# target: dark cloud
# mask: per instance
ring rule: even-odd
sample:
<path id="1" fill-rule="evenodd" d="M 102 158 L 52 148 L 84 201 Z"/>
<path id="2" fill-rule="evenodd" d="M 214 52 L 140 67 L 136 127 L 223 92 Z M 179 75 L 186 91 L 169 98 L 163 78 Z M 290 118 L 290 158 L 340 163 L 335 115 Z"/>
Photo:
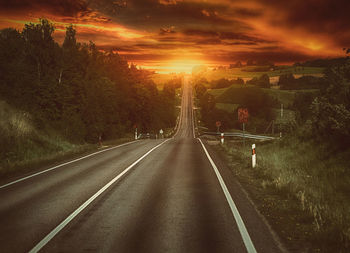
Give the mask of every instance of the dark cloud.
<path id="1" fill-rule="evenodd" d="M 223 39 L 233 39 L 246 41 L 257 42 L 271 42 L 264 39 L 259 38 L 247 35 L 242 33 L 228 32 L 220 32 L 220 38 Z"/>
<path id="2" fill-rule="evenodd" d="M 44 10 L 56 15 L 65 16 L 69 16 L 73 17 L 79 15 L 87 15 L 92 12 L 88 7 L 87 1 L 81 0 L 48 0 L 50 1 L 42 0 L 15 0 L 5 1 L 1 0 L 0 3 L 0 9 L 4 11 L 11 11 L 9 12 L 25 10 L 32 12 L 36 10 Z"/>
<path id="3" fill-rule="evenodd" d="M 303 0 L 283 1 L 277 0 L 260 0 L 259 2 L 263 4 L 268 8 L 273 10 L 278 15 L 282 15 L 284 18 L 279 22 L 274 23 L 275 26 L 284 26 L 293 28 L 297 27 L 311 32 L 309 33 L 329 34 L 329 36 L 337 34 L 342 35 L 341 43 L 346 43 L 350 44 L 350 35 L 349 30 L 350 20 L 350 16 L 349 12 L 350 8 L 350 0 L 311 0 L 307 1 Z"/>
<path id="4" fill-rule="evenodd" d="M 234 14 L 239 16 L 242 17 L 261 17 L 263 14 L 263 10 L 261 9 L 256 9 L 240 8 L 234 8 L 233 11 Z"/>
<path id="5" fill-rule="evenodd" d="M 226 45 L 230 45 L 235 46 L 239 45 L 250 46 L 259 45 L 255 42 L 226 42 L 222 44 Z"/>
<path id="6" fill-rule="evenodd" d="M 239 0 L 208 0 L 204 1 L 168 0 L 16 0 L 8 1 L 0 0 L 0 11 L 1 17 L 6 17 L 7 13 L 17 13 L 20 21 L 24 13 L 31 20 L 35 17 L 47 17 L 52 19 L 56 17 L 58 22 L 86 24 L 83 26 L 77 26 L 79 40 L 87 41 L 92 40 L 103 49 L 116 49 L 122 51 L 129 60 L 160 60 L 167 59 L 173 50 L 182 49 L 190 55 L 195 51 L 196 55 L 200 55 L 216 61 L 220 60 L 225 61 L 253 59 L 267 59 L 277 62 L 287 62 L 300 61 L 322 56 L 325 51 L 334 57 L 337 48 L 350 47 L 350 0 L 250 0 L 246 2 Z M 56 35 L 62 41 L 64 33 L 60 32 Z"/>
<path id="7" fill-rule="evenodd" d="M 285 50 L 287 51 L 270 51 L 263 51 L 265 52 L 257 51 L 241 51 L 232 53 L 222 52 L 221 54 L 211 55 L 212 60 L 217 60 L 225 62 L 234 62 L 238 60 L 242 61 L 246 61 L 250 59 L 257 60 L 267 60 L 279 63 L 284 63 L 297 62 L 304 61 L 310 59 L 315 59 L 323 56 L 318 55 L 318 56 L 306 54 L 301 52 L 291 51 Z"/>
<path id="8" fill-rule="evenodd" d="M 211 38 L 213 39 L 198 40 L 196 43 L 199 45 L 217 45 L 222 43 L 222 41 L 220 39 L 216 38 Z"/>
<path id="9" fill-rule="evenodd" d="M 176 33 L 175 29 L 174 31 L 175 27 L 169 27 L 167 28 L 160 28 L 160 30 L 159 34 L 161 35 L 168 34 L 172 34 Z"/>
<path id="10" fill-rule="evenodd" d="M 207 30 L 200 30 L 192 29 L 188 29 L 183 32 L 184 35 L 191 36 L 209 37 L 218 37 L 219 35 L 219 33 L 215 31 Z"/>
<path id="11" fill-rule="evenodd" d="M 190 30 L 185 30 L 183 33 L 184 35 L 189 36 L 206 37 L 218 40 L 239 40 L 241 44 L 244 43 L 248 43 L 253 42 L 254 44 L 259 43 L 271 43 L 271 41 L 267 41 L 267 40 L 247 35 L 246 34 L 227 31 L 218 31 L 206 30 L 202 30 L 188 29 Z"/>
<path id="12" fill-rule="evenodd" d="M 203 26 L 204 27 L 208 25 L 239 26 L 239 22 L 236 21 L 229 20 L 218 14 L 226 12 L 227 6 L 219 2 L 217 4 L 210 1 L 197 2 L 179 1 L 166 1 L 168 2 L 177 4 L 163 4 L 157 0 L 128 0 L 126 7 L 116 9 L 114 1 L 108 0 L 96 0 L 91 2 L 91 6 L 96 6 L 97 9 L 109 16 L 114 20 L 118 22 L 137 29 L 158 30 L 159 26 L 164 27 L 174 26 L 179 27 Z"/>
<path id="13" fill-rule="evenodd" d="M 142 53 L 136 54 L 132 54 L 124 53 L 126 54 L 121 54 L 129 61 L 164 61 L 169 60 L 169 55 L 159 54 L 147 54 Z"/>

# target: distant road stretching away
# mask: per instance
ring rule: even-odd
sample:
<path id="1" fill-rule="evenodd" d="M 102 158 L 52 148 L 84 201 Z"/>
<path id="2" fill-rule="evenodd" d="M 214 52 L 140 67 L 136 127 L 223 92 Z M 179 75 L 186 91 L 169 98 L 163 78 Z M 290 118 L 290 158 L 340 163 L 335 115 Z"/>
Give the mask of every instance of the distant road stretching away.
<path id="1" fill-rule="evenodd" d="M 193 252 L 281 252 L 281 248 L 274 235 L 226 166 L 206 144 L 194 136 L 192 104 L 192 89 L 189 78 L 185 76 L 183 87 L 182 106 L 178 130 L 173 139 L 142 140 L 123 145 L 76 160 L 29 177 L 16 178 L 0 186 L 0 252 L 174 252 L 184 253 Z"/>

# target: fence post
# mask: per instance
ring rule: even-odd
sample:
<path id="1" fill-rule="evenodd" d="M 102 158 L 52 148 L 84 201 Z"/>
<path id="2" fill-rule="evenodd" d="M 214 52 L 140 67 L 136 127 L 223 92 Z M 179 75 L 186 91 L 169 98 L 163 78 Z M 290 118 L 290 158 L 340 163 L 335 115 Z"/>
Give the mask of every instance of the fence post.
<path id="1" fill-rule="evenodd" d="M 256 166 L 256 155 L 255 144 L 252 144 L 252 168 L 255 168 Z"/>

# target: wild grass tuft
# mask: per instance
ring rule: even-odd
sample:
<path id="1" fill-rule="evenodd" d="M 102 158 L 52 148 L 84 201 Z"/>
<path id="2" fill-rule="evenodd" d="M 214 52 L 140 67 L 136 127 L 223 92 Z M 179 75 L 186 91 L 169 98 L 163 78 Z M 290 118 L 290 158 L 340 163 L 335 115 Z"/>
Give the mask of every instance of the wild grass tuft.
<path id="1" fill-rule="evenodd" d="M 255 176 L 259 178 L 260 186 L 264 189 L 271 187 L 293 201 L 297 201 L 299 209 L 311 216 L 313 220 L 314 238 L 309 239 L 322 246 L 325 250 L 334 249 L 338 252 L 345 252 L 344 249 L 348 249 L 350 240 L 350 168 L 348 158 L 350 155 L 350 150 L 343 151 L 335 150 L 325 144 L 308 141 L 302 141 L 296 138 L 290 137 L 282 141 L 278 141 L 263 143 L 256 143 L 257 165 L 255 169 L 251 168 L 251 152 L 249 144 L 243 148 L 241 143 L 229 143 L 223 146 L 233 161 L 243 161 L 240 174 L 245 172 L 242 170 L 249 170 Z"/>
<path id="2" fill-rule="evenodd" d="M 19 166 L 30 163 L 34 163 L 44 159 L 49 159 L 55 156 L 69 152 L 78 148 L 77 146 L 67 141 L 58 135 L 50 133 L 50 134 L 43 130 L 38 128 L 33 121 L 31 115 L 25 112 L 13 109 L 7 103 L 0 101 L 0 162 L 0 173 L 7 171 Z"/>

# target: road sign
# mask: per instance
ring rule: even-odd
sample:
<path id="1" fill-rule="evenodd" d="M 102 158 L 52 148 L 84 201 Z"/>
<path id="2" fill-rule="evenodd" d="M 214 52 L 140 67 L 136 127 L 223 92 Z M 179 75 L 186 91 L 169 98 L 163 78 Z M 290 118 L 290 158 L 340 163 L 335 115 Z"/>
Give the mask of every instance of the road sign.
<path id="1" fill-rule="evenodd" d="M 161 128 L 159 132 L 161 134 L 163 134 L 163 130 Z"/>
<path id="2" fill-rule="evenodd" d="M 238 119 L 240 123 L 246 123 L 248 122 L 249 114 L 248 109 L 246 108 L 239 108 L 238 111 Z"/>
<path id="3" fill-rule="evenodd" d="M 216 121 L 216 126 L 219 127 L 221 126 L 221 122 L 220 121 Z"/>

